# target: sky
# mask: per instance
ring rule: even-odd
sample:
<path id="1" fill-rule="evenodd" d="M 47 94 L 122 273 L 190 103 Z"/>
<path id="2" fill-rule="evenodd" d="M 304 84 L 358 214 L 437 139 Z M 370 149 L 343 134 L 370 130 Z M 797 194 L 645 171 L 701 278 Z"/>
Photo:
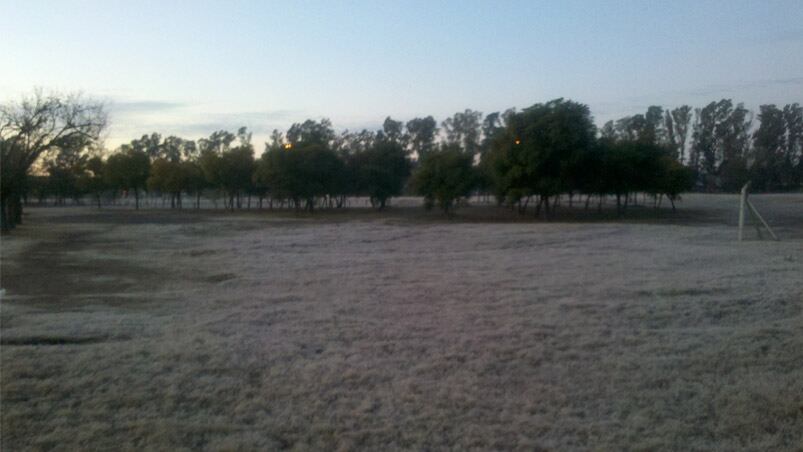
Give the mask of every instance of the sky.
<path id="1" fill-rule="evenodd" d="M 697 1 L 525 1 L 503 0 L 475 1 L 363 1 L 136 1 L 0 0 L 0 102 L 17 101 L 37 88 L 65 93 L 79 92 L 107 103 L 111 124 L 104 139 L 110 149 L 150 131 L 196 139 L 220 129 L 251 128 L 258 150 L 274 128 L 283 130 L 306 119 L 330 118 L 337 130 L 379 129 L 386 115 L 402 121 L 432 114 L 439 122 L 466 107 L 488 113 L 563 97 L 588 104 L 597 123 L 645 111 L 649 105 L 698 107 L 726 97 L 757 111 L 759 104 L 803 102 L 803 1 Z"/>

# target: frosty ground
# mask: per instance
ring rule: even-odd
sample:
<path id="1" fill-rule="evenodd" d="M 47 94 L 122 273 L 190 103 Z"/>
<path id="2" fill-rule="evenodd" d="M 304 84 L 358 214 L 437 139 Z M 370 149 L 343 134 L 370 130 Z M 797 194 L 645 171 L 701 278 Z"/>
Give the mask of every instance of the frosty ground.
<path id="1" fill-rule="evenodd" d="M 2 239 L 2 340 L 0 370 L 2 450 L 97 449 L 392 450 L 396 449 L 645 450 L 801 450 L 803 438 L 803 195 L 756 195 L 753 200 L 783 241 L 759 241 L 751 228 L 744 243 L 736 243 L 737 197 L 722 195 L 688 195 L 675 213 L 636 207 L 626 220 L 576 213 L 546 223 L 490 206 L 464 208 L 451 218 L 397 205 L 380 214 L 359 210 L 296 215 L 292 213 L 146 210 L 73 208 L 30 208 L 22 227 Z"/>

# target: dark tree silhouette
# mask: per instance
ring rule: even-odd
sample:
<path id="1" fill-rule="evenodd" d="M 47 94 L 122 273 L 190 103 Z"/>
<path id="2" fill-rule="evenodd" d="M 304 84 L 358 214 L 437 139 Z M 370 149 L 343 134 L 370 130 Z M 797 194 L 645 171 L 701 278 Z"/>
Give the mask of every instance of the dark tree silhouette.
<path id="1" fill-rule="evenodd" d="M 472 164 L 473 160 L 472 156 L 463 152 L 456 145 L 426 156 L 414 175 L 414 186 L 417 193 L 425 198 L 425 207 L 429 209 L 437 202 L 440 208 L 447 214 L 452 211 L 458 200 L 469 195 L 475 186 L 475 170 Z"/>
<path id="2" fill-rule="evenodd" d="M 135 199 L 135 208 L 139 209 L 140 190 L 145 189 L 147 180 L 149 176 L 150 164 L 148 154 L 143 150 L 135 149 L 128 145 L 124 145 L 119 152 L 109 157 L 106 164 L 104 176 L 108 184 L 113 188 L 133 192 Z"/>
<path id="3" fill-rule="evenodd" d="M 439 130 L 435 120 L 431 115 L 423 118 L 415 118 L 407 122 L 406 126 L 408 133 L 410 151 L 415 154 L 420 162 L 424 157 L 435 149 L 437 135 Z"/>
<path id="4" fill-rule="evenodd" d="M 0 106 L 0 229 L 5 232 L 22 222 L 22 198 L 24 194 L 29 170 L 44 152 L 61 149 L 82 149 L 97 141 L 107 122 L 102 103 L 83 99 L 77 95 L 44 95 L 41 91 L 37 91 L 30 97 L 25 98 L 19 103 L 11 103 Z"/>

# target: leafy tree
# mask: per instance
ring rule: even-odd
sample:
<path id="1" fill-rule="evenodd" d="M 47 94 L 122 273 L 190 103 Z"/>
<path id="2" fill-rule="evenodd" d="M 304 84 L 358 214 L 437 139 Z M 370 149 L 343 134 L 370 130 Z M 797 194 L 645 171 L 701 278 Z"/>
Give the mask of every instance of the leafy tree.
<path id="1" fill-rule="evenodd" d="M 616 138 L 623 141 L 647 141 L 646 137 L 648 136 L 647 127 L 647 119 L 641 114 L 634 115 L 622 118 L 616 121 L 614 126 Z"/>
<path id="2" fill-rule="evenodd" d="M 668 109 L 665 114 L 665 127 L 668 137 L 668 143 L 673 150 L 673 157 L 681 163 L 685 163 L 686 153 L 686 143 L 688 139 L 689 129 L 694 111 L 687 104 L 669 111 Z"/>
<path id="3" fill-rule="evenodd" d="M 101 195 L 106 190 L 107 186 L 104 179 L 105 164 L 100 156 L 93 156 L 87 162 L 84 171 L 79 181 L 80 185 L 82 186 L 83 190 L 91 194 L 95 200 L 98 209 L 101 209 Z"/>
<path id="4" fill-rule="evenodd" d="M 207 154 L 212 153 L 219 155 L 226 151 L 237 138 L 234 134 L 224 130 L 220 130 L 211 134 L 209 138 L 203 138 L 198 141 L 198 150 L 201 155 L 205 153 Z"/>
<path id="5" fill-rule="evenodd" d="M 649 106 L 645 115 L 645 132 L 643 137 L 641 137 L 642 141 L 653 144 L 665 144 L 668 140 L 668 134 L 664 122 L 664 111 L 662 107 L 652 105 L 654 106 Z"/>
<path id="6" fill-rule="evenodd" d="M 481 126 L 482 132 L 482 141 L 480 147 L 481 160 L 491 151 L 494 141 L 502 134 L 504 134 L 504 127 L 503 118 L 499 112 L 494 112 L 487 115 L 484 119 Z"/>
<path id="7" fill-rule="evenodd" d="M 661 174 L 658 184 L 660 193 L 665 194 L 670 201 L 674 212 L 676 209 L 675 202 L 681 193 L 691 190 L 694 183 L 694 175 L 693 171 L 673 158 L 668 156 L 660 161 Z"/>
<path id="8" fill-rule="evenodd" d="M 373 147 L 377 139 L 376 134 L 372 131 L 364 129 L 362 131 L 353 133 L 346 131 L 344 131 L 339 140 L 340 142 L 338 148 L 346 154 L 363 152 Z"/>
<path id="9" fill-rule="evenodd" d="M 131 141 L 130 145 L 134 150 L 146 153 L 152 161 L 156 159 L 166 157 L 165 152 L 165 148 L 163 147 L 160 134 L 155 132 L 150 135 L 145 134 L 139 139 L 135 139 Z"/>
<path id="10" fill-rule="evenodd" d="M 106 124 L 106 116 L 102 104 L 83 99 L 79 96 L 45 95 L 38 90 L 32 97 L 25 98 L 19 103 L 10 103 L 0 106 L 0 227 L 4 233 L 22 221 L 22 200 L 27 184 L 28 172 L 43 153 L 56 149 L 81 149 L 97 141 Z"/>
<path id="11" fill-rule="evenodd" d="M 197 147 L 194 141 L 190 140 L 186 140 L 175 136 L 170 136 L 165 139 L 161 145 L 159 156 L 171 162 L 179 162 L 182 158 L 190 160 L 196 157 L 197 151 Z"/>
<path id="12" fill-rule="evenodd" d="M 260 186 L 268 188 L 273 196 L 279 198 L 289 199 L 298 210 L 304 202 L 304 210 L 314 211 L 315 198 L 332 194 L 340 191 L 338 184 L 341 180 L 340 176 L 344 170 L 344 165 L 335 152 L 318 144 L 313 144 L 282 150 L 269 149 L 265 152 L 258 163 L 254 177 L 255 182 Z"/>
<path id="13" fill-rule="evenodd" d="M 242 195 L 249 192 L 252 187 L 252 177 L 255 166 L 251 135 L 244 126 L 238 130 L 235 137 L 239 144 L 234 147 L 224 146 L 219 154 L 208 151 L 204 154 L 202 153 L 201 165 L 207 175 L 207 179 L 213 184 L 218 186 L 227 196 L 228 200 L 227 205 L 232 209 L 242 207 Z M 232 138 L 229 134 L 226 139 Z"/>
<path id="14" fill-rule="evenodd" d="M 600 130 L 600 137 L 605 139 L 612 140 L 617 140 L 617 130 L 615 124 L 613 120 L 608 120 L 603 126 Z"/>
<path id="15" fill-rule="evenodd" d="M 182 208 L 182 191 L 186 188 L 188 176 L 185 172 L 185 168 L 180 161 L 171 161 L 164 158 L 158 158 L 152 163 L 147 184 L 148 191 L 157 191 L 169 195 L 171 202 L 171 208 Z"/>
<path id="16" fill-rule="evenodd" d="M 327 147 L 335 140 L 335 133 L 332 127 L 331 121 L 325 118 L 318 122 L 309 119 L 302 123 L 296 123 L 292 125 L 286 134 L 287 141 L 294 146 L 307 145 L 311 145 L 315 144 Z"/>
<path id="17" fill-rule="evenodd" d="M 703 186 L 711 190 L 723 185 L 733 186 L 740 184 L 738 174 L 742 174 L 744 169 L 741 162 L 746 162 L 746 154 L 749 148 L 749 131 L 751 124 L 749 113 L 741 104 L 734 106 L 730 99 L 723 99 L 718 102 L 712 102 L 705 107 L 697 111 L 694 127 L 690 165 L 700 176 Z M 727 169 L 724 173 L 720 171 L 723 162 L 727 162 L 722 168 Z"/>
<path id="18" fill-rule="evenodd" d="M 78 178 L 78 174 L 79 168 L 61 166 L 52 163 L 48 168 L 48 192 L 52 194 L 56 197 L 56 204 L 63 205 L 66 199 L 70 198 L 75 199 L 79 199 Z"/>
<path id="19" fill-rule="evenodd" d="M 104 174 L 107 182 L 111 187 L 122 190 L 133 191 L 135 199 L 135 208 L 139 209 L 139 200 L 140 190 L 146 188 L 146 184 L 149 176 L 150 165 L 149 156 L 145 151 L 136 149 L 128 145 L 124 145 L 119 152 L 110 156 L 107 161 Z"/>
<path id="20" fill-rule="evenodd" d="M 575 175 L 582 155 L 590 150 L 595 141 L 596 130 L 592 120 L 588 106 L 564 99 L 556 99 L 543 104 L 535 104 L 510 118 L 505 137 L 497 142 L 494 159 L 495 179 L 500 183 L 509 202 L 517 203 L 536 193 L 540 197 L 536 212 L 540 212 L 541 205 L 545 205 L 547 216 L 550 212 L 550 198 L 561 193 L 572 191 L 579 185 Z"/>
<path id="21" fill-rule="evenodd" d="M 448 144 L 460 146 L 465 153 L 473 156 L 479 151 L 481 132 L 480 120 L 483 113 L 467 109 L 463 112 L 458 112 L 454 116 L 443 121 L 442 126 L 446 134 L 446 140 Z"/>
<path id="22" fill-rule="evenodd" d="M 227 176 L 224 172 L 224 164 L 222 156 L 229 152 L 232 143 L 237 139 L 236 135 L 224 130 L 220 130 L 211 134 L 209 138 L 203 138 L 198 141 L 198 147 L 199 151 L 198 163 L 201 169 L 207 184 L 211 187 L 221 190 L 226 191 L 227 180 Z"/>
<path id="23" fill-rule="evenodd" d="M 761 190 L 779 190 L 783 185 L 781 178 L 784 171 L 787 129 L 783 111 L 774 105 L 761 105 L 758 117 L 761 126 L 753 133 L 754 156 L 754 162 L 752 169 L 754 188 Z"/>
<path id="24" fill-rule="evenodd" d="M 407 122 L 406 127 L 408 132 L 410 149 L 412 153 L 416 154 L 418 161 L 422 161 L 426 155 L 435 150 L 436 137 L 438 133 L 437 123 L 431 115 L 423 118 L 415 118 Z"/>
<path id="25" fill-rule="evenodd" d="M 278 150 L 283 148 L 285 144 L 284 136 L 279 130 L 275 129 L 271 132 L 270 143 L 266 143 L 266 147 L 270 149 L 274 149 Z"/>
<path id="26" fill-rule="evenodd" d="M 473 166 L 473 157 L 461 151 L 458 147 L 454 146 L 441 151 L 432 153 L 426 156 L 414 176 L 414 184 L 416 192 L 425 197 L 425 206 L 430 209 L 436 202 L 445 213 L 449 213 L 460 198 L 468 196 L 474 188 L 475 182 L 475 170 Z"/>
<path id="27" fill-rule="evenodd" d="M 786 124 L 786 145 L 784 151 L 784 156 L 783 171 L 781 177 L 782 183 L 786 189 L 798 189 L 803 182 L 803 107 L 796 103 L 793 104 L 789 104 L 784 107 L 784 117 Z"/>
<path id="28" fill-rule="evenodd" d="M 390 141 L 378 142 L 374 147 L 367 151 L 355 155 L 359 191 L 366 194 L 370 197 L 372 204 L 377 206 L 380 210 L 384 208 L 389 197 L 400 195 L 410 173 L 410 164 L 403 148 L 400 144 Z"/>
<path id="29" fill-rule="evenodd" d="M 393 143 L 403 146 L 405 145 L 406 137 L 404 134 L 404 123 L 400 121 L 396 121 L 387 116 L 383 123 L 383 128 L 381 134 L 381 139 Z"/>
<path id="30" fill-rule="evenodd" d="M 193 160 L 194 161 L 185 161 L 181 162 L 182 170 L 185 176 L 186 185 L 185 187 L 188 192 L 194 194 L 196 199 L 195 204 L 196 209 L 200 209 L 200 202 L 202 193 L 208 184 L 204 174 L 203 170 L 198 162 Z"/>

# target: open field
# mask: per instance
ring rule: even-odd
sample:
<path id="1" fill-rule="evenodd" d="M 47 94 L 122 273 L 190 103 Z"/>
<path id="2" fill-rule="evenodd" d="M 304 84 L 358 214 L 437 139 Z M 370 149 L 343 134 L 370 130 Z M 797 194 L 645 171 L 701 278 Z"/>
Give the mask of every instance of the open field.
<path id="1" fill-rule="evenodd" d="M 446 449 L 553 450 L 803 450 L 803 195 L 757 195 L 752 198 L 783 241 L 757 241 L 754 229 L 746 229 L 748 241 L 736 243 L 737 197 L 726 195 L 688 195 L 675 215 L 638 208 L 624 221 L 572 211 L 551 222 L 534 222 L 493 207 L 466 207 L 452 219 L 397 206 L 381 214 L 364 211 L 322 212 L 311 215 L 259 212 L 238 213 L 74 208 L 27 209 L 26 224 L 2 241 L 2 337 L 0 382 L 2 450 L 74 449 L 345 450 Z"/>

